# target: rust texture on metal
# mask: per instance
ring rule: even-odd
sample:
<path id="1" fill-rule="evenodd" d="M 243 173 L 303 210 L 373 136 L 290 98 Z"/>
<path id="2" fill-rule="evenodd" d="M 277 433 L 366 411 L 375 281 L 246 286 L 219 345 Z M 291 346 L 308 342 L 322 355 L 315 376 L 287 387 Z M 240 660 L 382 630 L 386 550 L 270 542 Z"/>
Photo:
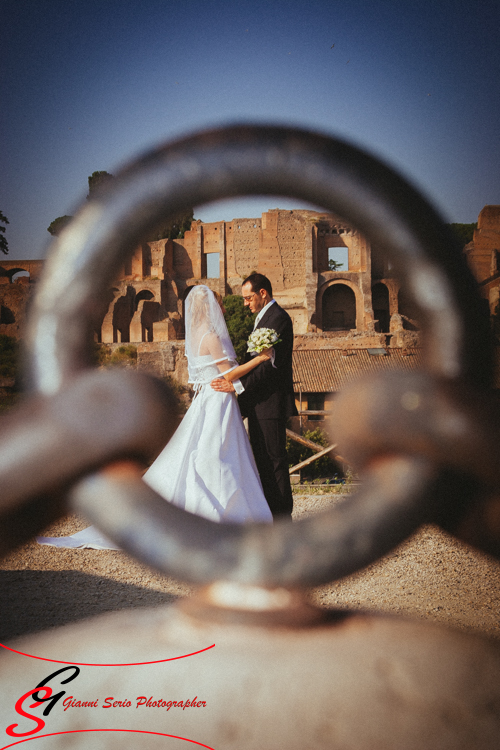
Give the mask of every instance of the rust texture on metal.
<path id="1" fill-rule="evenodd" d="M 140 725 L 139 710 L 120 710 L 119 727 L 133 730 L 145 726 L 150 730 L 191 738 L 218 750 L 305 750 L 491 750 L 499 746 L 500 652 L 497 645 L 487 640 L 422 622 L 381 615 L 346 612 L 308 627 L 275 626 L 267 627 L 213 620 L 204 613 L 182 611 L 178 606 L 106 614 L 96 622 L 82 622 L 66 628 L 47 631 L 22 644 L 55 660 L 68 653 L 75 662 L 129 663 L 137 661 L 138 653 L 145 662 L 161 659 L 167 654 L 189 653 L 217 644 L 200 656 L 136 668 L 108 667 L 104 670 L 81 668 L 76 696 L 134 696 L 141 694 L 162 697 L 197 696 L 208 701 L 206 711 L 148 710 Z M 120 734 L 116 740 L 106 732 L 94 737 L 83 732 L 67 735 L 50 737 L 50 749 L 99 750 L 149 748 L 148 737 L 138 743 L 137 734 Z M 26 691 L 27 675 L 18 654 L 6 652 L 0 656 L 4 673 L 9 676 L 9 695 L 21 696 Z M 58 732 L 96 727 L 95 710 L 60 711 L 57 716 Z M 5 699 L 0 706 L 2 726 L 12 722 L 12 703 Z"/>
<path id="2" fill-rule="evenodd" d="M 59 516 L 64 506 L 61 499 L 67 489 L 79 478 L 118 458 L 128 457 L 137 459 L 145 464 L 155 456 L 172 435 L 177 425 L 176 400 L 161 381 L 144 374 L 116 369 L 102 372 L 88 370 L 75 377 L 52 397 L 41 395 L 31 397 L 14 413 L 4 419 L 0 443 L 0 464 L 1 486 L 0 509 L 3 519 L 0 529 L 0 552 L 4 553 L 17 544 L 26 541 L 42 527 Z"/>
<path id="3" fill-rule="evenodd" d="M 119 684 L 124 695 L 136 695 L 139 671 L 111 666 L 136 663 L 139 643 L 148 690 L 160 695 L 166 686 L 165 653 L 203 653 L 203 669 L 195 658 L 170 660 L 167 680 L 185 695 L 195 690 L 210 700 L 210 711 L 189 715 L 189 728 L 212 747 L 368 750 L 375 748 L 422 750 L 489 748 L 498 746 L 500 652 L 495 643 L 402 618 L 317 608 L 309 603 L 304 588 L 345 576 L 366 566 L 404 540 L 423 522 L 436 521 L 462 538 L 500 557 L 499 413 L 487 391 L 491 381 L 491 350 L 481 304 L 460 252 L 439 217 L 415 191 L 384 165 L 345 143 L 303 131 L 264 127 L 234 127 L 204 133 L 153 151 L 114 179 L 113 189 L 86 202 L 71 225 L 55 240 L 31 312 L 28 334 L 29 396 L 3 424 L 0 440 L 0 552 L 22 542 L 70 508 L 83 513 L 124 550 L 159 570 L 203 587 L 177 606 L 119 613 L 30 637 L 22 650 L 56 660 L 67 654 L 78 663 L 110 663 L 103 676 L 84 669 L 79 687 L 83 695 L 106 695 L 110 684 Z M 386 250 L 411 289 L 423 323 L 426 346 L 419 371 L 389 370 L 347 388 L 335 406 L 333 443 L 363 473 L 364 481 L 350 501 L 301 521 L 258 525 L 215 524 L 166 502 L 141 480 L 141 466 L 168 440 L 177 422 L 172 395 L 154 379 L 128 372 L 96 372 L 91 368 L 93 303 L 105 292 L 124 257 L 158 220 L 185 207 L 229 196 L 260 193 L 298 197 L 340 214 Z M 0 656 L 13 695 L 25 693 L 31 660 L 7 651 Z M 149 729 L 184 738 L 183 712 L 154 711 L 148 717 Z M 118 740 L 123 748 L 136 747 L 136 712 L 123 712 L 120 725 L 132 733 Z M 73 738 L 75 748 L 86 748 L 90 719 L 79 713 L 79 731 Z M 61 711 L 58 729 L 74 731 L 73 714 Z M 3 726 L 12 720 L 10 703 L 0 706 Z M 65 735 L 50 738 L 55 749 L 68 746 Z M 101 733 L 99 748 L 114 747 L 112 738 Z M 344 357 L 343 367 L 354 367 L 354 356 Z"/>
<path id="4" fill-rule="evenodd" d="M 491 352 L 482 308 L 473 280 L 451 234 L 435 211 L 409 184 L 380 162 L 342 141 L 303 131 L 276 127 L 240 126 L 206 132 L 156 149 L 116 176 L 111 189 L 88 201 L 53 244 L 33 303 L 27 333 L 29 387 L 34 396 L 45 400 L 47 413 L 53 413 L 57 399 L 67 397 L 69 415 L 79 382 L 90 366 L 94 302 L 107 291 L 120 264 L 153 225 L 186 207 L 231 196 L 255 194 L 283 195 L 308 201 L 344 217 L 386 251 L 410 289 L 423 326 L 425 346 L 423 361 L 430 390 L 444 380 L 474 397 L 491 383 Z M 394 410 L 393 385 L 385 387 L 382 380 L 378 387 L 387 392 L 386 409 L 380 411 L 380 434 L 359 423 L 374 443 L 360 458 L 359 467 L 365 471 L 365 484 L 349 503 L 298 523 L 276 522 L 272 527 L 215 525 L 168 504 L 142 483 L 95 471 L 111 461 L 141 454 L 151 449 L 148 415 L 131 444 L 121 442 L 123 426 L 111 403 L 102 445 L 93 442 L 103 420 L 79 423 L 78 416 L 54 427 L 53 446 L 65 441 L 74 448 L 58 462 L 61 481 L 51 475 L 39 482 L 35 471 L 19 503 L 33 506 L 43 492 L 45 502 L 58 497 L 57 512 L 61 512 L 63 496 L 126 550 L 163 571 L 186 580 L 203 583 L 224 579 L 265 586 L 309 586 L 344 576 L 372 562 L 410 535 L 421 523 L 445 516 L 441 494 L 444 473 L 459 469 L 439 446 L 467 445 L 462 454 L 478 454 L 450 423 L 462 419 L 472 428 L 480 422 L 459 398 L 452 398 L 439 412 L 448 423 L 433 428 L 418 409 L 402 407 L 404 432 L 417 435 L 413 442 L 398 440 Z M 465 482 L 460 490 L 461 508 L 475 507 L 476 493 Z M 492 461 L 497 443 L 485 446 L 482 464 L 467 463 L 473 472 Z M 137 398 L 135 384 L 122 385 L 131 403 Z M 15 417 L 21 434 L 27 421 L 21 409 Z M 129 431 L 142 421 L 132 408 Z M 145 394 L 145 416 L 156 409 Z M 154 399 L 168 413 L 169 400 Z M 489 432 L 478 429 L 484 444 Z M 26 449 L 24 467 L 31 463 Z"/>

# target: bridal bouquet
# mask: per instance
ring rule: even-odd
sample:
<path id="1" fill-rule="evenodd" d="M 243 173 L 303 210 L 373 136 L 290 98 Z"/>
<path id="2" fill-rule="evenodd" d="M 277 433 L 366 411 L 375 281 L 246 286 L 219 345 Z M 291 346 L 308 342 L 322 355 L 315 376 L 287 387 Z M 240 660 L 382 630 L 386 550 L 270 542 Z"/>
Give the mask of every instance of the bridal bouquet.
<path id="1" fill-rule="evenodd" d="M 248 347 L 246 351 L 258 354 L 267 349 L 272 347 L 281 341 L 277 333 L 274 329 L 264 328 L 259 328 L 253 331 L 248 340 Z"/>

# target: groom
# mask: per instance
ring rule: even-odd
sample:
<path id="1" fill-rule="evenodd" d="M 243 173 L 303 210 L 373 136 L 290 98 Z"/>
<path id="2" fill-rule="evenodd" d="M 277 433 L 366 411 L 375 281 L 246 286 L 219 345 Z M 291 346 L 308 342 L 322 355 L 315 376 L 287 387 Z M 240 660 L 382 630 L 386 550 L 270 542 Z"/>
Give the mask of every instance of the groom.
<path id="1" fill-rule="evenodd" d="M 250 441 L 266 499 L 274 516 L 291 516 L 293 503 L 286 450 L 286 424 L 289 417 L 297 414 L 294 397 L 292 371 L 293 328 L 290 315 L 273 300 L 271 282 L 263 274 L 253 273 L 242 282 L 242 293 L 244 305 L 257 314 L 253 329 L 264 328 L 274 329 L 278 334 L 281 341 L 275 345 L 274 363 L 269 360 L 260 364 L 239 381 L 229 382 L 222 378 L 214 380 L 211 384 L 214 390 L 232 392 L 236 390 L 242 416 L 248 417 Z M 251 358 L 251 354 L 247 353 L 245 361 Z"/>

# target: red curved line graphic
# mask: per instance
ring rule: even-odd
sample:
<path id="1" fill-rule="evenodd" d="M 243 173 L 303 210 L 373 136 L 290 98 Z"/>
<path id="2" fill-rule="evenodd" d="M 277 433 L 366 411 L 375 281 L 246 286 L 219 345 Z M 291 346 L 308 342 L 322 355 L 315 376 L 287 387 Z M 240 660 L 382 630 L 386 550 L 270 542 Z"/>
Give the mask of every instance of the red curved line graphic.
<path id="1" fill-rule="evenodd" d="M 147 662 L 129 663 L 114 663 L 108 664 L 86 663 L 80 663 L 73 661 L 65 661 L 50 659 L 29 654 L 13 649 L 1 643 L 0 646 L 9 651 L 35 659 L 51 662 L 80 666 L 129 666 L 146 665 L 165 662 L 185 658 L 202 653 L 215 647 L 215 643 L 205 648 L 195 652 L 165 659 Z"/>
<path id="2" fill-rule="evenodd" d="M 83 730 L 70 730 L 32 737 L 21 740 L 0 748 L 0 750 L 5 750 L 21 743 L 46 737 L 73 733 L 96 732 L 119 732 L 142 733 L 159 736 L 169 737 L 186 741 L 207 749 L 208 750 L 213 750 L 215 749 L 202 743 L 186 738 L 174 735 L 143 730 L 115 729 L 85 729 Z"/>

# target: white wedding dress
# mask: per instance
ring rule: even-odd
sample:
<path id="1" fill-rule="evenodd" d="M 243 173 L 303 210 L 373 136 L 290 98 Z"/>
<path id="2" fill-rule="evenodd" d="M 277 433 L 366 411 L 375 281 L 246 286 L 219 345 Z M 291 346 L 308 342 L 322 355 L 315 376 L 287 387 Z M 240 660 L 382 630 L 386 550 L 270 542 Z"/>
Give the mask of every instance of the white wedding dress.
<path id="1" fill-rule="evenodd" d="M 188 511 L 217 522 L 272 522 L 272 515 L 264 496 L 248 437 L 245 431 L 235 394 L 214 391 L 210 385 L 211 380 L 218 377 L 220 373 L 211 356 L 206 355 L 198 359 L 207 363 L 199 372 L 200 386 L 192 404 L 174 435 L 142 479 L 165 498 Z"/>
<path id="2" fill-rule="evenodd" d="M 221 375 L 219 364 L 226 370 L 235 369 L 236 359 L 221 310 L 212 293 L 207 287 L 200 285 L 193 288 L 186 301 L 186 351 L 191 382 L 194 386 L 196 396 L 173 436 L 143 477 L 144 481 L 165 499 L 190 512 L 216 522 L 272 522 L 272 515 L 264 495 L 249 440 L 244 428 L 235 394 L 215 391 L 210 386 L 211 381 Z M 52 546 L 103 549 L 119 549 L 95 527 L 91 526 L 69 537 L 37 537 L 38 543 Z"/>

